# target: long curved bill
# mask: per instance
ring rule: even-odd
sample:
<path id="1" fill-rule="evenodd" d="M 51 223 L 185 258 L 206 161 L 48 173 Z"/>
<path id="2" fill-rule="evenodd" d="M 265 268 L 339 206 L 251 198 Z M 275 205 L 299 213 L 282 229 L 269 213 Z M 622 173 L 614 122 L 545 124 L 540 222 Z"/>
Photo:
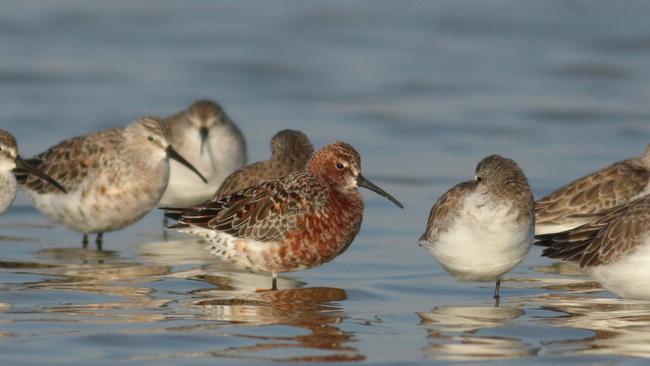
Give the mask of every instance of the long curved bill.
<path id="1" fill-rule="evenodd" d="M 404 208 L 402 204 L 389 194 L 379 187 L 364 177 L 360 173 L 357 177 L 357 184 L 359 187 L 363 187 L 368 189 L 386 198 L 402 209 Z"/>
<path id="2" fill-rule="evenodd" d="M 166 152 L 168 157 L 177 161 L 192 171 L 203 180 L 206 184 L 208 183 L 206 178 L 193 166 L 184 158 L 170 145 L 166 148 Z"/>
<path id="3" fill-rule="evenodd" d="M 45 173 L 29 164 L 25 161 L 18 155 L 15 160 L 18 168 L 23 170 L 31 174 L 33 174 L 44 180 L 48 182 L 57 188 L 64 193 L 67 193 L 66 189 L 56 181 Z"/>
<path id="4" fill-rule="evenodd" d="M 199 130 L 201 142 L 200 149 L 200 154 L 202 157 L 207 140 L 208 140 L 209 130 L 207 127 L 201 127 Z"/>

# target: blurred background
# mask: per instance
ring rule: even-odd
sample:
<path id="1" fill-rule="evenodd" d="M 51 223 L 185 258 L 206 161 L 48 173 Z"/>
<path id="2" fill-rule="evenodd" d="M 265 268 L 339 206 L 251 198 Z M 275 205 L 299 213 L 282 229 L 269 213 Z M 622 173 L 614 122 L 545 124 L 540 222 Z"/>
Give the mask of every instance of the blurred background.
<path id="1" fill-rule="evenodd" d="M 268 158 L 270 137 L 283 127 L 303 130 L 318 147 L 335 140 L 345 140 L 360 150 L 364 173 L 406 205 L 402 212 L 375 194 L 363 192 L 368 202 L 362 232 L 348 251 L 329 266 L 292 275 L 295 287 L 338 286 L 330 291 L 293 294 L 287 299 L 246 299 L 243 310 L 230 303 L 238 282 L 229 274 L 205 275 L 222 269 L 205 270 L 201 250 L 188 257 L 186 247 L 155 243 L 160 238 L 160 212 L 154 212 L 137 225 L 106 236 L 105 247 L 114 250 L 98 256 L 77 252 L 78 235 L 47 222 L 22 195 L 2 220 L 3 239 L 0 257 L 23 265 L 2 265 L 0 301 L 8 310 L 0 316 L 8 342 L 0 341 L 0 355 L 15 362 L 81 364 L 100 355 L 134 363 L 166 360 L 170 364 L 224 357 L 254 362 L 260 349 L 248 348 L 252 340 L 281 335 L 297 342 L 282 349 L 283 355 L 302 357 L 336 344 L 335 357 L 299 360 L 399 361 L 424 362 L 446 350 L 444 359 L 481 360 L 538 356 L 545 362 L 571 361 L 574 354 L 598 354 L 649 357 L 648 344 L 627 329 L 641 329 L 636 322 L 614 325 L 588 321 L 571 325 L 558 320 L 605 306 L 629 317 L 629 308 L 581 277 L 564 282 L 557 269 L 537 270 L 552 263 L 539 257 L 538 247 L 503 286 L 502 312 L 491 312 L 491 285 L 460 283 L 450 278 L 417 244 L 432 203 L 453 184 L 472 177 L 475 164 L 486 155 L 497 152 L 520 162 L 538 198 L 571 180 L 617 160 L 641 154 L 650 137 L 650 1 L 518 0 L 362 1 L 43 1 L 4 1 L 0 17 L 0 126 L 16 136 L 23 156 L 29 157 L 68 137 L 125 124 L 142 115 L 170 116 L 198 99 L 211 98 L 221 103 L 247 138 L 250 162 Z M 547 297 L 548 291 L 574 289 L 576 280 L 580 291 L 596 291 L 597 301 Z M 465 322 L 462 313 L 489 320 L 466 327 L 444 326 Z M 205 287 L 221 290 L 196 304 L 196 291 Z M 230 327 L 233 320 L 255 325 L 285 324 L 278 328 Z M 136 268 L 129 278 L 111 276 L 124 271 L 125 263 Z M 72 349 L 55 360 L 47 358 L 47 351 Z M 306 307 L 292 307 L 296 296 L 308 299 Z M 440 306 L 480 306 L 479 310 L 436 308 Z M 74 322 L 98 324 L 109 324 L 90 329 Z M 624 333 L 618 349 L 611 340 Z M 272 350 L 262 360 L 278 360 Z M 106 307 L 105 302 L 118 301 L 119 307 Z M 637 340 L 634 350 L 624 346 Z"/>
<path id="2" fill-rule="evenodd" d="M 290 127 L 304 130 L 319 146 L 336 139 L 349 141 L 361 151 L 366 170 L 396 178 L 428 179 L 443 176 L 466 176 L 479 158 L 493 152 L 507 154 L 520 162 L 538 189 L 550 188 L 556 174 L 567 178 L 580 173 L 569 167 L 576 161 L 593 166 L 641 152 L 649 140 L 650 50 L 649 4 L 644 0 L 619 2 L 569 0 L 536 2 L 498 1 L 414 1 L 408 2 L 242 1 L 116 1 L 99 3 L 61 0 L 5 3 L 0 19 L 0 46 L 4 52 L 0 64 L 0 124 L 18 137 L 24 155 L 32 155 L 67 137 L 126 123 L 141 115 L 167 116 L 206 96 L 220 101 L 247 137 L 253 161 L 268 156 L 268 139 L 278 129 Z"/>

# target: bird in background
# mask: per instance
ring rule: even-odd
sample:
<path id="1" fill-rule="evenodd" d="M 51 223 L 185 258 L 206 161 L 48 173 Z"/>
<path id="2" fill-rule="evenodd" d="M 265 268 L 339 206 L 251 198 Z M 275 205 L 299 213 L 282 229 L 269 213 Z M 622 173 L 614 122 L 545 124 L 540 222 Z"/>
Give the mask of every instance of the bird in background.
<path id="1" fill-rule="evenodd" d="M 200 178 L 175 161 L 171 162 L 171 169 L 169 183 L 165 192 L 158 206 L 189 207 L 209 200 L 222 183 L 224 179 L 238 169 L 242 168 L 247 161 L 246 144 L 242 133 L 219 104 L 210 100 L 200 100 L 192 104 L 186 109 L 170 117 L 166 121 L 171 131 L 171 145 L 207 179 L 207 185 Z"/>
<path id="2" fill-rule="evenodd" d="M 269 160 L 252 163 L 238 170 L 226 178 L 212 198 L 213 201 L 222 196 L 233 194 L 240 190 L 266 181 L 283 177 L 294 171 L 303 170 L 314 151 L 313 145 L 305 134 L 300 131 L 286 129 L 278 132 L 271 139 L 271 156 Z"/>
<path id="3" fill-rule="evenodd" d="M 200 179 L 206 180 L 189 162 L 176 152 L 171 143 L 171 132 L 169 127 L 156 117 L 143 117 L 122 128 L 109 129 L 65 140 L 31 159 L 27 162 L 65 186 L 66 192 L 21 170 L 17 174 L 18 181 L 36 207 L 51 219 L 73 230 L 83 233 L 82 243 L 85 249 L 88 243 L 88 234 L 97 234 L 96 247 L 101 250 L 103 233 L 123 228 L 137 221 L 157 205 L 167 185 L 170 169 L 169 159 L 175 159 Z"/>
<path id="4" fill-rule="evenodd" d="M 583 225 L 591 220 L 591 215 L 631 201 L 650 193 L 650 143 L 646 148 L 643 155 L 616 162 L 606 167 L 578 179 L 562 187 L 537 201 L 535 206 L 536 214 L 536 235 L 565 231 Z"/>
<path id="5" fill-rule="evenodd" d="M 388 199 L 401 208 L 404 208 L 396 199 L 361 175 L 361 163 L 359 154 L 350 144 L 337 142 L 326 146 L 314 153 L 303 170 L 294 172 L 282 178 L 261 183 L 230 195 L 220 197 L 215 201 L 187 209 L 168 208 L 166 216 L 179 222 L 171 228 L 208 241 L 211 252 L 226 261 L 254 272 L 263 272 L 272 274 L 272 290 L 277 289 L 277 274 L 316 267 L 331 261 L 346 250 L 358 233 L 361 225 L 364 206 L 358 187 L 367 188 Z"/>

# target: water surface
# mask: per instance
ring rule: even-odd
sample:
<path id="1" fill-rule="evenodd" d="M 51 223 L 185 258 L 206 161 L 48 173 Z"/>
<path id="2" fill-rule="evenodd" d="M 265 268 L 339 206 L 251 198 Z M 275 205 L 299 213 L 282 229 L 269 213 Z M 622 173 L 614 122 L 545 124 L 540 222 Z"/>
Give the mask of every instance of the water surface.
<path id="1" fill-rule="evenodd" d="M 650 355 L 650 303 L 619 300 L 573 268 L 540 258 L 539 248 L 503 281 L 501 307 L 494 308 L 491 284 L 461 283 L 449 277 L 417 243 L 432 203 L 450 186 L 473 175 L 474 164 L 487 154 L 500 153 L 519 161 L 539 197 L 574 178 L 613 161 L 641 153 L 650 139 L 650 4 L 643 1 L 610 2 L 573 0 L 534 2 L 508 0 L 415 2 L 233 1 L 219 2 L 121 1 L 101 2 L 63 1 L 8 2 L 0 15 L 0 125 L 17 136 L 23 156 L 30 156 L 67 137 L 124 124 L 140 115 L 169 115 L 198 98 L 212 97 L 221 102 L 246 135 L 252 161 L 268 157 L 268 138 L 280 128 L 300 128 L 319 146 L 335 140 L 351 142 L 362 154 L 364 173 L 406 205 L 403 211 L 371 192 L 364 192 L 367 204 L 362 230 L 348 251 L 327 266 L 281 277 L 279 293 L 257 293 L 255 289 L 268 286 L 268 277 L 235 271 L 207 254 L 199 243 L 178 234 L 164 242 L 159 211 L 121 232 L 106 234 L 103 252 L 80 249 L 80 236 L 50 222 L 22 196 L 0 221 L 0 361 L 14 365 L 116 365 L 256 364 L 278 362 L 373 364 L 422 364 L 456 362 L 507 364 L 643 364 Z"/>

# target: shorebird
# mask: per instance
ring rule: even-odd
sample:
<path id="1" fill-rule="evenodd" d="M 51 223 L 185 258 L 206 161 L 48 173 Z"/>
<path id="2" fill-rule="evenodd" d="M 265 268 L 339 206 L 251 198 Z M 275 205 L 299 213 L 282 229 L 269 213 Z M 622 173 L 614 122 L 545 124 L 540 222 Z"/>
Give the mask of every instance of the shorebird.
<path id="1" fill-rule="evenodd" d="M 170 180 L 166 190 L 158 206 L 189 207 L 209 200 L 221 184 L 223 180 L 236 170 L 244 166 L 247 160 L 245 140 L 241 132 L 228 116 L 219 104 L 209 100 L 202 100 L 194 103 L 185 110 L 180 112 L 166 120 L 171 130 L 171 143 L 175 150 L 183 156 L 209 180 L 207 185 L 181 165 L 175 162 L 171 162 Z"/>
<path id="2" fill-rule="evenodd" d="M 337 142 L 326 146 L 314 153 L 303 170 L 292 173 L 280 179 L 264 182 L 208 203 L 188 209 L 167 209 L 166 216 L 179 221 L 172 228 L 207 240 L 212 253 L 229 262 L 252 271 L 272 274 L 272 290 L 277 289 L 277 274 L 317 267 L 332 260 L 346 250 L 360 230 L 364 205 L 358 187 L 367 188 L 383 196 L 402 208 L 401 203 L 361 175 L 360 156 L 352 146 L 343 142 Z"/>
<path id="3" fill-rule="evenodd" d="M 554 192 L 542 198 L 536 202 L 536 235 L 565 231 L 587 223 L 590 219 L 590 215 L 625 203 L 650 193 L 650 145 L 647 145 L 644 155 L 616 162 L 602 169 L 580 178 L 560 188 Z"/>
<path id="4" fill-rule="evenodd" d="M 39 178 L 44 180 L 57 189 L 65 193 L 67 191 L 60 184 L 39 170 L 31 166 L 20 157 L 16 141 L 14 137 L 7 131 L 0 129 L 0 216 L 6 211 L 15 198 L 17 191 L 17 182 L 14 173 L 15 168 L 21 169 L 27 173 L 32 174 Z"/>
<path id="5" fill-rule="evenodd" d="M 287 175 L 292 172 L 304 169 L 314 150 L 313 146 L 306 135 L 300 131 L 294 130 L 282 130 L 275 134 L 271 140 L 271 158 L 266 161 L 257 162 L 249 165 L 233 173 L 225 179 L 218 190 L 212 198 L 214 200 L 221 196 L 233 194 L 244 188 L 270 180 L 280 178 Z"/>
<path id="6" fill-rule="evenodd" d="M 426 247 L 443 268 L 453 276 L 464 281 L 496 281 L 494 296 L 498 301 L 501 277 L 519 264 L 528 253 L 533 243 L 534 229 L 534 203 L 533 196 L 525 175 L 515 161 L 496 155 L 490 155 L 478 163 L 475 172 L 475 179 L 457 184 L 445 193 L 432 207 L 425 232 L 419 240 L 420 245 Z"/>
<path id="7" fill-rule="evenodd" d="M 30 176 L 18 174 L 18 180 L 36 207 L 51 219 L 83 234 L 83 246 L 87 246 L 89 233 L 97 233 L 96 248 L 101 249 L 103 233 L 123 228 L 135 222 L 156 206 L 166 187 L 169 177 L 169 158 L 176 160 L 203 179 L 201 174 L 170 146 L 170 130 L 162 121 L 154 117 L 143 117 L 122 128 L 109 129 L 63 141 L 28 162 L 57 180 L 67 189 L 67 193 L 61 192 L 54 187 Z"/>
<path id="8" fill-rule="evenodd" d="M 635 200 L 593 215 L 592 221 L 579 227 L 563 232 L 535 236 L 540 240 L 537 245 L 546 246 L 542 256 L 578 263 L 582 268 L 586 268 L 592 277 L 606 289 L 623 298 L 649 300 L 650 296 L 650 229 L 650 194 Z"/>

